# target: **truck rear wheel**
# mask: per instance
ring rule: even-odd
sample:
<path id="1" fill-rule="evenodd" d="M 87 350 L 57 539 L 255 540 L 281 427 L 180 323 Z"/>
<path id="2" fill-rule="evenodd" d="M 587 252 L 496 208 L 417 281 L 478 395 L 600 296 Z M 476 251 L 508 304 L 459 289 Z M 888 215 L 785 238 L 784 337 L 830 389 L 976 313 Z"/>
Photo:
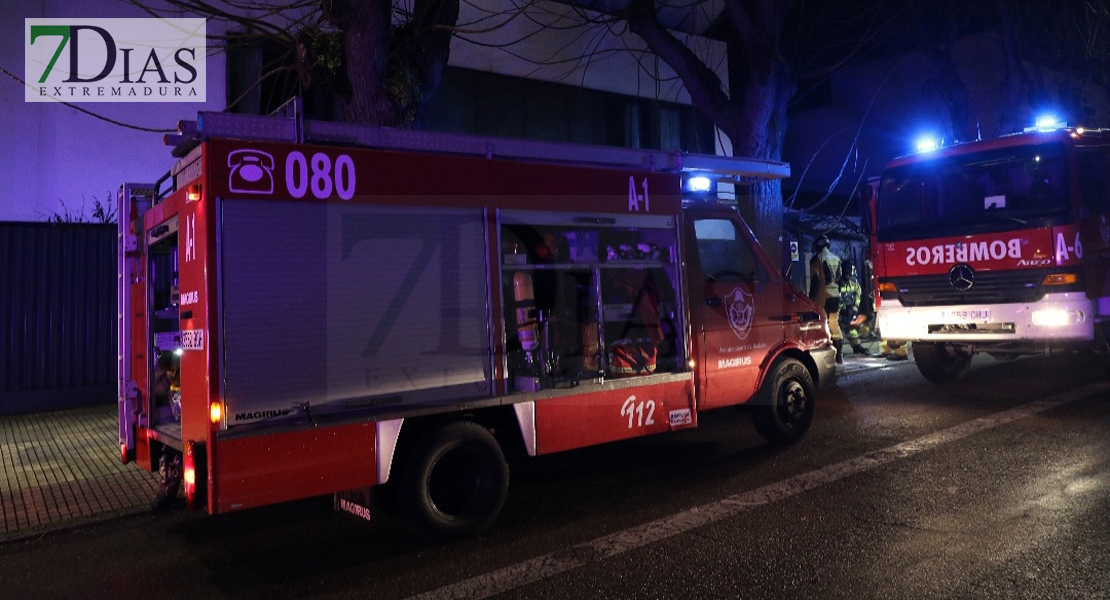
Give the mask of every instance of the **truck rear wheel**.
<path id="1" fill-rule="evenodd" d="M 943 343 L 929 342 L 914 342 L 913 351 L 915 362 L 920 372 L 926 379 L 935 383 L 948 383 L 961 379 L 969 369 L 972 354 L 962 352 Z"/>
<path id="2" fill-rule="evenodd" d="M 814 411 L 815 388 L 811 375 L 804 365 L 795 359 L 783 358 L 776 362 L 759 392 L 752 410 L 753 423 L 758 433 L 768 441 L 777 444 L 791 444 L 797 442 L 809 429 L 813 419 Z"/>
<path id="3" fill-rule="evenodd" d="M 502 450 L 489 430 L 475 423 L 460 421 L 430 431 L 417 441 L 408 457 L 398 491 L 402 507 L 408 510 L 418 523 L 438 535 L 449 537 L 463 537 L 477 535 L 491 524 L 500 512 L 507 495 L 509 472 Z"/>

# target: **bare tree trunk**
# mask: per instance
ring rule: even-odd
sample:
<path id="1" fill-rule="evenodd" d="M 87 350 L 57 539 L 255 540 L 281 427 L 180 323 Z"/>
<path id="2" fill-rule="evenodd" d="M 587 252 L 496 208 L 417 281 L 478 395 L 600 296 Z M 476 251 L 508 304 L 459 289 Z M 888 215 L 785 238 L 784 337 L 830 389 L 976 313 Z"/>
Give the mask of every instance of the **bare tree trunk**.
<path id="1" fill-rule="evenodd" d="M 423 125 L 425 109 L 440 85 L 443 70 L 449 59 L 452 34 L 451 28 L 457 23 L 459 12 L 459 0 L 415 0 L 412 31 L 417 45 L 411 49 L 411 59 L 416 72 L 419 89 L 417 100 L 418 104 L 414 112 L 414 125 L 418 127 Z"/>
<path id="2" fill-rule="evenodd" d="M 786 106 L 794 91 L 794 84 L 783 65 L 771 72 L 769 80 L 753 85 L 733 84 L 733 100 L 741 105 L 741 117 L 733 130 L 722 129 L 732 142 L 734 155 L 776 161 L 781 160 L 786 130 Z M 770 180 L 749 186 L 747 190 L 738 190 L 738 207 L 768 253 L 777 264 L 782 264 L 782 237 L 785 231 L 781 185 L 781 180 Z M 735 73 L 737 61 L 730 60 L 730 66 Z M 739 65 L 740 69 L 757 70 L 748 65 Z"/>
<path id="3" fill-rule="evenodd" d="M 326 19 L 344 33 L 345 65 L 349 89 L 343 98 L 345 117 L 348 122 L 362 124 L 390 125 L 396 121 L 396 114 L 388 93 L 387 86 L 381 84 L 387 80 L 392 6 L 389 0 L 325 0 L 321 2 Z"/>
<path id="4" fill-rule="evenodd" d="M 664 61 L 678 74 L 691 97 L 692 105 L 723 131 L 735 129 L 739 119 L 739 108 L 732 103 L 724 90 L 720 78 L 695 54 L 671 34 L 658 20 L 654 0 L 633 0 L 629 3 L 627 20 L 631 31 L 643 39 L 653 53 Z"/>
<path id="5" fill-rule="evenodd" d="M 795 90 L 792 74 L 780 55 L 779 42 L 786 13 L 791 3 L 773 0 L 733 1 L 728 4 L 730 21 L 738 34 L 729 44 L 730 97 L 740 112 L 734 129 L 721 128 L 732 141 L 733 155 L 777 161 L 781 160 L 787 124 L 786 107 Z M 776 265 L 782 265 L 783 238 L 785 234 L 781 180 L 771 180 L 750 186 L 749 193 L 739 200 L 739 209 Z"/>

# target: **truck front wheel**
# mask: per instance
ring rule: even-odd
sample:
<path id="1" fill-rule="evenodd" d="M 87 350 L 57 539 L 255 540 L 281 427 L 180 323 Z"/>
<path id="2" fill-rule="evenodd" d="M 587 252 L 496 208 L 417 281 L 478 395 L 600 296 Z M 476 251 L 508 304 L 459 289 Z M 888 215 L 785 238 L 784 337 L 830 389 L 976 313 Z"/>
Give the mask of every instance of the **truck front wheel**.
<path id="1" fill-rule="evenodd" d="M 398 497 L 403 509 L 408 509 L 419 524 L 436 534 L 447 537 L 463 537 L 477 535 L 491 524 L 500 512 L 507 495 L 509 472 L 501 447 L 488 429 L 472 422 L 456 422 L 426 433 L 412 448 L 404 469 Z"/>
<path id="2" fill-rule="evenodd" d="M 965 375 L 969 368 L 971 360 L 971 354 L 956 349 L 944 343 L 928 342 L 915 342 L 913 346 L 913 353 L 916 365 L 921 373 L 926 379 L 935 383 L 949 383 L 960 379 Z"/>
<path id="3" fill-rule="evenodd" d="M 752 410 L 752 419 L 757 432 L 768 441 L 777 444 L 792 444 L 799 440 L 808 430 L 813 420 L 815 391 L 812 377 L 804 365 L 795 359 L 783 358 L 776 362 L 759 392 Z"/>

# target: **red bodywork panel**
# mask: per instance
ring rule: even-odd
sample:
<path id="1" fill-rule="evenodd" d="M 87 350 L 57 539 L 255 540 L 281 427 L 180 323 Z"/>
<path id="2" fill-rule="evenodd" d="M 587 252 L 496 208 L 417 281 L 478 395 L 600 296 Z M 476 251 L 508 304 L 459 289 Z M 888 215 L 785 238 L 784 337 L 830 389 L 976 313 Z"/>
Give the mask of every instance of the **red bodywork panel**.
<path id="1" fill-rule="evenodd" d="M 595 393 L 542 400 L 535 403 L 536 454 L 546 454 L 581 447 L 695 426 L 693 406 L 693 379 L 648 386 L 636 386 Z M 669 418 L 673 412 L 675 420 L 673 425 Z"/>
<path id="2" fill-rule="evenodd" d="M 386 150 L 217 140 L 206 143 L 205 150 L 208 156 L 222 157 L 249 150 L 264 152 L 273 158 L 273 168 L 268 171 L 274 184 L 271 192 L 246 194 L 232 190 L 233 168 L 221 159 L 209 160 L 207 196 L 270 199 L 277 198 L 316 203 L 339 202 L 404 205 L 429 207 L 487 206 L 491 208 L 535 210 L 544 206 L 566 211 L 632 213 L 678 215 L 681 202 L 680 179 L 673 174 L 633 172 L 626 174 L 610 169 L 490 160 L 480 158 L 406 153 Z M 338 185 L 312 185 L 314 163 L 326 166 L 329 172 L 349 163 L 355 176 L 354 188 L 341 195 Z M 631 182 L 639 193 L 646 180 L 651 196 L 634 207 L 628 202 Z M 347 170 L 344 166 L 342 177 L 337 173 L 331 177 L 346 181 Z M 301 179 L 302 164 L 309 179 L 307 186 Z"/>
<path id="3" fill-rule="evenodd" d="M 183 407 L 188 406 L 191 410 L 182 410 L 182 435 L 185 440 L 207 441 L 212 426 L 209 421 L 207 407 L 210 399 L 218 398 L 219 365 L 216 335 L 218 328 L 208 326 L 216 321 L 215 292 L 216 288 L 215 269 L 208 269 L 210 252 L 214 254 L 214 223 L 209 213 L 212 202 L 183 202 L 179 215 L 179 285 L 181 302 L 180 307 L 182 338 L 189 337 L 181 358 L 181 383 Z"/>
<path id="4" fill-rule="evenodd" d="M 1019 231 L 880 243 L 881 263 L 876 265 L 877 272 L 887 277 L 944 274 L 956 263 L 968 263 L 977 270 L 992 271 L 1045 267 L 1054 264 L 1054 249 L 1052 232 L 1047 229 L 1030 229 Z"/>
<path id="5" fill-rule="evenodd" d="M 307 429 L 245 437 L 221 439 L 217 436 L 215 456 L 208 458 L 211 462 L 209 512 L 225 512 L 331 493 L 337 491 L 371 486 L 377 482 L 375 455 L 375 425 L 371 421 L 352 425 Z"/>

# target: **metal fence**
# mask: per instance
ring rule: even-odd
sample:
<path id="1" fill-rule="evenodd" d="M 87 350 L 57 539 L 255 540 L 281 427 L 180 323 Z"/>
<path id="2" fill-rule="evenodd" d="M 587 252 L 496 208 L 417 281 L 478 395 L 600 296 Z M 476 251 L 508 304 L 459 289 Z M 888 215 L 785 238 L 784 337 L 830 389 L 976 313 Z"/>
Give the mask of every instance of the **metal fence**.
<path id="1" fill-rule="evenodd" d="M 27 223 L 0 222 L 0 317 L 5 325 L 0 331 L 0 414 L 43 411 L 114 401 L 116 372 L 116 232 L 115 225 Z"/>

